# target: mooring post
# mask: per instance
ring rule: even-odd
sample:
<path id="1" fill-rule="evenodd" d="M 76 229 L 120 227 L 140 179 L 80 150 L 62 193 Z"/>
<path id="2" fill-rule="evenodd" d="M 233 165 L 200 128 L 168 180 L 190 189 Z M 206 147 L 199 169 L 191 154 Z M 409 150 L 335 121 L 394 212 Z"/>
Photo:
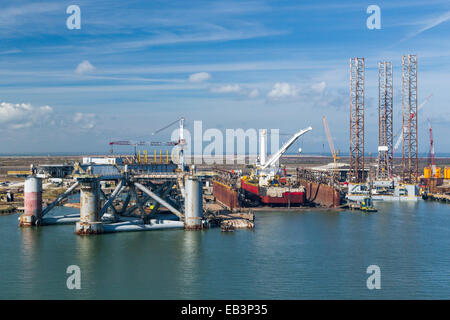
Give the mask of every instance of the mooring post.
<path id="1" fill-rule="evenodd" d="M 80 192 L 80 221 L 76 225 L 75 233 L 81 235 L 94 234 L 98 234 L 103 232 L 102 224 L 100 221 L 100 184 L 98 178 L 87 178 L 79 180 L 81 185 Z"/>
<path id="2" fill-rule="evenodd" d="M 185 229 L 192 230 L 197 230 L 203 228 L 203 217 L 202 194 L 202 184 L 197 177 L 188 174 L 185 178 L 185 211 L 184 215 Z"/>
<path id="3" fill-rule="evenodd" d="M 24 188 L 24 214 L 21 215 L 19 221 L 19 226 L 24 227 L 37 225 L 41 225 L 42 215 L 42 181 L 40 178 L 33 176 L 29 176 L 25 179 Z"/>

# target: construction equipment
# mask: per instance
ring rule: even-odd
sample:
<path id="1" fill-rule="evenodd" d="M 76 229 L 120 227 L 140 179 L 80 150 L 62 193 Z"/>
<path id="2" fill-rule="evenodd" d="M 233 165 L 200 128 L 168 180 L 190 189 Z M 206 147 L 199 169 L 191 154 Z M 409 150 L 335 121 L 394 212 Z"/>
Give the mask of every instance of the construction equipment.
<path id="1" fill-rule="evenodd" d="M 364 96 L 365 88 L 364 83 L 365 75 L 365 62 L 364 58 L 351 58 L 350 61 L 350 149 L 350 153 L 348 178 L 349 182 L 356 183 L 360 183 L 364 182 L 366 178 L 365 173 L 365 155 L 364 151 L 365 146 L 364 133 L 364 115 L 365 109 Z"/>
<path id="2" fill-rule="evenodd" d="M 402 56 L 402 99 L 403 139 L 402 168 L 402 181 L 409 184 L 414 184 L 417 182 L 418 174 L 418 110 L 417 97 L 418 93 L 417 80 L 417 55 L 410 54 Z"/>
<path id="3" fill-rule="evenodd" d="M 398 137 L 395 143 L 393 150 L 394 154 L 397 149 L 398 149 L 400 145 L 403 141 L 404 131 L 405 133 L 406 128 L 401 128 L 396 135 Z M 431 94 L 426 98 L 425 98 L 423 102 L 417 108 L 419 112 L 424 106 L 425 106 L 432 96 L 432 94 Z M 412 113 L 411 117 L 415 116 Z"/>
<path id="4" fill-rule="evenodd" d="M 136 160 L 138 157 L 137 146 L 149 146 L 153 147 L 160 146 L 173 146 L 171 147 L 179 146 L 179 158 L 179 167 L 184 169 L 184 146 L 186 142 L 184 138 L 184 118 L 180 118 L 175 121 L 153 132 L 152 135 L 154 135 L 168 128 L 178 122 L 180 127 L 179 131 L 179 137 L 178 141 L 160 142 L 162 141 L 134 141 L 126 140 L 112 141 L 108 143 L 111 147 L 111 155 L 114 152 L 113 147 L 114 145 L 129 146 L 134 146 L 134 153 Z M 144 157 L 146 160 L 146 153 Z M 162 157 L 160 154 L 160 159 Z M 168 152 L 167 157 L 168 159 Z M 140 153 L 139 156 L 140 159 Z"/>
<path id="5" fill-rule="evenodd" d="M 178 168 L 183 171 L 184 171 L 185 162 L 184 155 L 184 146 L 186 145 L 186 141 L 184 138 L 184 123 L 185 119 L 182 117 L 178 119 L 159 129 L 152 133 L 152 135 L 156 134 L 170 127 L 178 122 L 179 124 L 179 138 L 176 144 L 176 146 L 180 149 L 176 150 L 178 151 Z"/>
<path id="6" fill-rule="evenodd" d="M 135 141 L 125 140 L 122 140 L 118 141 L 112 141 L 108 143 L 111 147 L 111 153 L 112 155 L 114 151 L 113 148 L 114 145 L 127 146 L 134 146 L 135 150 L 135 154 L 136 156 L 138 146 L 150 146 L 154 147 L 159 146 L 175 146 L 179 143 L 177 142 L 171 141 L 167 142 L 151 141 Z"/>
<path id="7" fill-rule="evenodd" d="M 333 183 L 334 185 L 334 181 L 339 180 L 338 178 L 337 165 L 339 151 L 337 152 L 336 152 L 331 134 L 326 120 L 325 116 L 323 116 L 323 123 L 329 146 L 333 159 L 333 171 L 332 175 Z"/>
<path id="8" fill-rule="evenodd" d="M 338 156 L 340 151 L 336 152 L 331 134 L 326 120 L 325 116 L 323 116 L 323 122 L 324 128 L 327 138 L 330 150 L 333 158 L 334 166 L 335 170 L 337 167 L 337 160 L 341 159 Z"/>
<path id="9" fill-rule="evenodd" d="M 432 128 L 431 123 L 429 118 L 427 118 L 429 129 L 430 146 L 429 159 L 431 167 L 431 175 L 432 177 L 436 177 L 436 162 L 435 158 L 434 141 L 432 133 Z"/>
<path id="10" fill-rule="evenodd" d="M 380 61 L 379 64 L 378 80 L 379 78 L 379 105 L 378 110 L 379 126 L 378 155 L 376 176 L 378 180 L 386 180 L 392 178 L 393 164 L 393 75 L 392 62 L 386 61 Z"/>
<path id="11" fill-rule="evenodd" d="M 312 127 L 308 127 L 308 128 L 301 130 L 293 135 L 283 146 L 264 163 L 264 165 L 256 165 L 257 171 L 261 174 L 269 174 L 272 179 L 278 173 L 279 169 L 276 165 L 281 156 L 285 153 L 290 146 L 301 136 L 306 133 L 312 130 Z"/>
<path id="12" fill-rule="evenodd" d="M 305 189 L 301 186 L 292 186 L 289 180 L 284 182 L 280 178 L 282 171 L 278 163 L 279 159 L 298 138 L 313 129 L 309 127 L 296 133 L 275 153 L 262 165 L 258 160 L 255 166 L 255 170 L 253 170 L 250 176 L 242 176 L 240 179 L 241 189 L 248 199 L 252 199 L 258 203 L 268 205 L 299 205 L 305 202 Z"/>

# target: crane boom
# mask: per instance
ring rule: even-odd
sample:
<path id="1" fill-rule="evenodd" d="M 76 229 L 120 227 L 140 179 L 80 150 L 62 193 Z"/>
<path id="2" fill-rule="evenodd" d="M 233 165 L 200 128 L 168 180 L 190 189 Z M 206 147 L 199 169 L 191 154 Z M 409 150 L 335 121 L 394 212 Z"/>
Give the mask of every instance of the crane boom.
<path id="1" fill-rule="evenodd" d="M 429 118 L 427 118 L 429 129 L 430 147 L 430 163 L 432 170 L 432 175 L 433 177 L 436 176 L 436 165 L 435 156 L 434 141 L 432 133 L 432 128 L 431 123 Z"/>
<path id="2" fill-rule="evenodd" d="M 311 130 L 312 130 L 312 127 L 308 127 L 308 128 L 301 130 L 293 135 L 275 154 L 271 156 L 268 160 L 261 168 L 263 170 L 275 164 L 279 159 L 295 141 L 301 136 Z"/>
<path id="3" fill-rule="evenodd" d="M 174 146 L 178 144 L 178 142 L 174 142 L 172 141 L 168 142 L 148 141 L 126 141 L 123 140 L 119 141 L 112 141 L 108 144 L 113 145 L 123 145 L 142 146 Z"/>
<path id="4" fill-rule="evenodd" d="M 327 138 L 331 153 L 332 153 L 333 159 L 337 158 L 336 157 L 336 154 L 334 145 L 329 128 L 326 119 L 324 115 L 323 117 L 323 123 L 325 131 Z"/>
<path id="5" fill-rule="evenodd" d="M 179 122 L 179 121 L 183 121 L 184 123 L 184 118 L 180 118 L 176 120 L 159 129 L 152 133 L 152 135 L 154 135 L 162 131 Z"/>
<path id="6" fill-rule="evenodd" d="M 403 137 L 407 130 L 406 126 L 404 129 L 403 126 L 398 134 L 399 135 L 396 142 L 395 142 L 393 150 L 394 154 L 397 149 L 398 149 L 400 145 L 403 140 Z M 421 108 L 422 109 L 432 96 L 432 94 L 431 94 L 418 106 L 417 110 L 418 112 Z M 411 118 L 415 116 L 412 113 Z"/>

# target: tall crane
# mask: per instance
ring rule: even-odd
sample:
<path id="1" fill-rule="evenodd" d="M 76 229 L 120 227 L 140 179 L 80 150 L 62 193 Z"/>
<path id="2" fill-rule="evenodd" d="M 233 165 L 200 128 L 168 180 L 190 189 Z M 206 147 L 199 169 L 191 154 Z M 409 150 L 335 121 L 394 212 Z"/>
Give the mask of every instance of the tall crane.
<path id="1" fill-rule="evenodd" d="M 161 142 L 157 141 L 134 141 L 126 140 L 112 141 L 108 144 L 111 146 L 111 153 L 113 153 L 113 145 L 127 145 L 134 146 L 135 156 L 137 156 L 137 146 L 179 146 L 179 163 L 178 165 L 181 170 L 184 170 L 184 146 L 186 145 L 186 141 L 184 138 L 184 123 L 185 119 L 182 117 L 153 132 L 152 135 L 154 135 L 164 130 L 177 123 L 179 123 L 179 136 L 178 141 Z"/>
<path id="2" fill-rule="evenodd" d="M 403 140 L 403 137 L 406 132 L 407 128 L 401 128 L 398 133 L 397 135 L 398 137 L 394 145 L 393 152 L 394 154 L 399 147 Z M 423 102 L 418 106 L 417 111 L 420 111 L 430 99 L 432 96 L 432 94 L 431 94 L 426 98 L 425 98 Z M 411 114 L 411 118 L 413 118 L 415 114 Z"/>
<path id="3" fill-rule="evenodd" d="M 335 150 L 335 149 L 332 137 L 326 120 L 325 116 L 323 116 L 323 122 L 324 128 L 327 138 L 330 150 L 333 158 L 334 166 L 336 169 L 337 165 L 337 160 L 339 159 L 338 154 Z"/>
<path id="4" fill-rule="evenodd" d="M 312 126 L 307 128 L 299 131 L 292 136 L 283 146 L 266 161 L 263 165 L 259 164 L 256 165 L 256 175 L 258 178 L 260 186 L 267 185 L 269 181 L 273 179 L 279 172 L 280 168 L 276 165 L 281 156 L 285 153 L 288 149 L 299 137 L 312 130 Z"/>
<path id="5" fill-rule="evenodd" d="M 273 167 L 280 158 L 287 150 L 299 137 L 308 132 L 312 130 L 312 127 L 308 127 L 308 128 L 301 130 L 293 135 L 279 150 L 268 159 L 266 163 L 259 168 L 260 170 L 264 170 L 270 168 L 268 167 Z"/>
<path id="6" fill-rule="evenodd" d="M 427 118 L 429 129 L 430 147 L 430 152 L 429 156 L 430 160 L 430 164 L 432 169 L 432 177 L 435 177 L 436 175 L 436 162 L 435 158 L 434 141 L 432 132 L 432 128 L 431 123 L 429 118 Z"/>
<path id="7" fill-rule="evenodd" d="M 136 151 L 137 146 L 175 146 L 179 143 L 172 141 L 168 142 L 148 141 L 138 141 L 124 140 L 121 140 L 117 141 L 112 141 L 108 143 L 111 147 L 111 153 L 113 153 L 113 149 L 114 145 L 127 146 L 134 146 L 135 150 L 135 154 L 137 150 Z"/>
<path id="8" fill-rule="evenodd" d="M 183 171 L 184 171 L 185 163 L 184 146 L 186 145 L 186 141 L 184 138 L 184 121 L 185 121 L 184 117 L 182 117 L 153 132 L 152 135 L 153 135 L 162 131 L 168 128 L 177 123 L 179 123 L 179 138 L 176 145 L 179 147 L 178 154 L 178 168 Z"/>

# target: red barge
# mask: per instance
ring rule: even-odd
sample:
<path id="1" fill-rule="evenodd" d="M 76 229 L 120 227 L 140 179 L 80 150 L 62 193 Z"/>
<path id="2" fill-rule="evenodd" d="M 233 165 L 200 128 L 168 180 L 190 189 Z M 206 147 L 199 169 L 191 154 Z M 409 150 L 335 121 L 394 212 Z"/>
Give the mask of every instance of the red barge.
<path id="1" fill-rule="evenodd" d="M 251 182 L 247 177 L 240 178 L 241 185 L 241 189 L 243 190 L 247 197 L 252 198 L 262 204 L 269 205 L 289 205 L 293 206 L 305 204 L 305 188 L 301 186 L 295 187 L 296 188 L 280 185 L 282 186 L 275 186 L 271 185 L 267 186 L 259 186 L 258 183 Z"/>

